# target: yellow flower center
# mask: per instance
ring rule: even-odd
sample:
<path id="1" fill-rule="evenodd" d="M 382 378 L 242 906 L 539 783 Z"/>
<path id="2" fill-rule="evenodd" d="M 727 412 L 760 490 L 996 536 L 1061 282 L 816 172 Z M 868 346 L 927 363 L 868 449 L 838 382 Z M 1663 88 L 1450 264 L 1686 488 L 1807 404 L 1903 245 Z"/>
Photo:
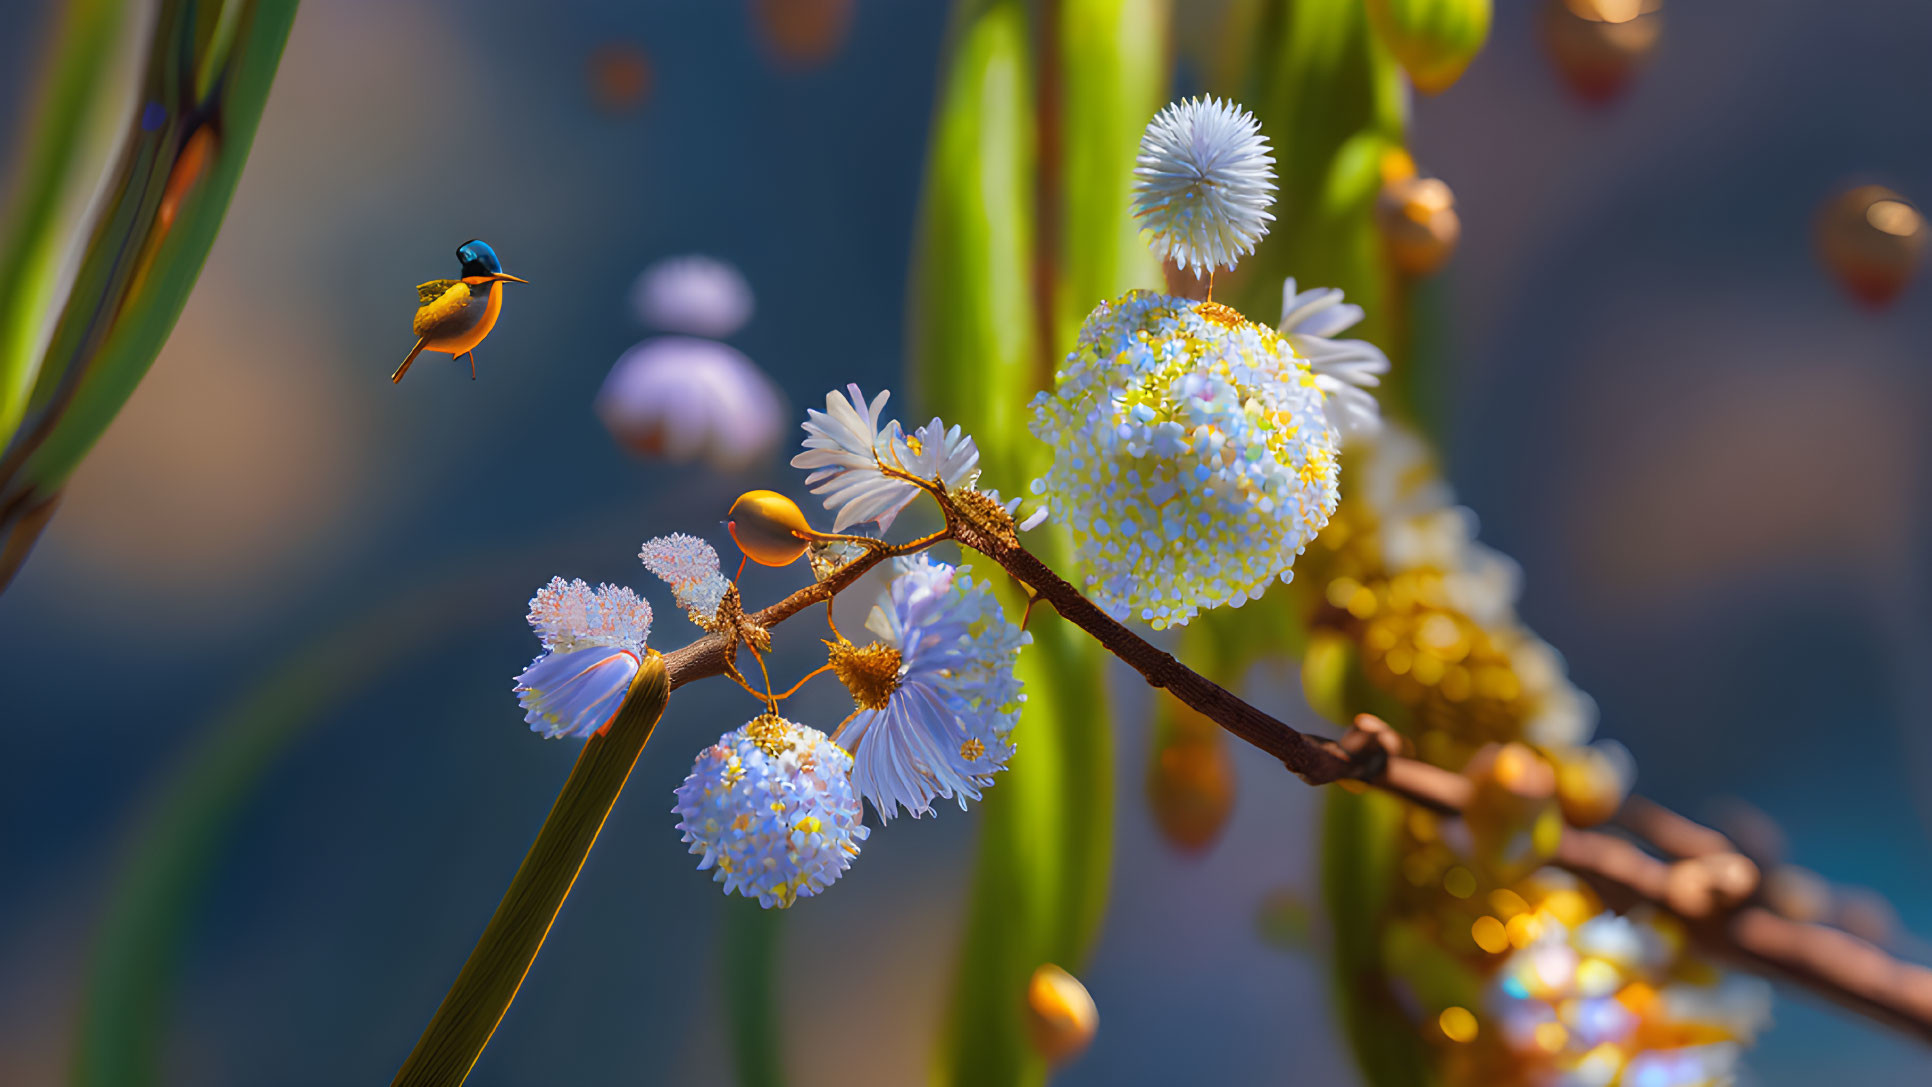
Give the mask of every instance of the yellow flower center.
<path id="1" fill-rule="evenodd" d="M 756 718 L 746 726 L 747 736 L 768 755 L 776 756 L 794 748 L 794 725 L 778 715 L 767 713 Z"/>
<path id="2" fill-rule="evenodd" d="M 899 687 L 901 656 L 896 648 L 877 642 L 861 648 L 841 639 L 837 642 L 828 642 L 828 663 L 862 709 L 877 710 L 885 707 L 891 694 Z"/>
<path id="3" fill-rule="evenodd" d="M 983 744 L 977 737 L 966 741 L 960 746 L 960 756 L 969 762 L 978 760 L 984 753 L 985 749 Z"/>

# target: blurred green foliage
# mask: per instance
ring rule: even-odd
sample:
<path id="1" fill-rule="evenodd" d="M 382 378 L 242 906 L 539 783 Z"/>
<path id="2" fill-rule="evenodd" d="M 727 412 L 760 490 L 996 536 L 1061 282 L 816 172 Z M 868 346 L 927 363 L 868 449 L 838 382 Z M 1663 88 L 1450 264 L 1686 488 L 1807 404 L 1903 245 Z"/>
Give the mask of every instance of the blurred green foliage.
<path id="1" fill-rule="evenodd" d="M 928 407 L 976 435 L 988 482 L 1014 495 L 1042 472 L 1051 454 L 1026 432 L 1027 404 L 1048 383 L 1089 309 L 1133 286 L 1158 286 L 1159 268 L 1140 241 L 1130 214 L 1131 172 L 1141 129 L 1168 93 L 1167 0 L 963 0 L 955 8 L 933 125 L 911 302 L 914 383 Z M 1027 979 L 1043 961 L 1079 972 L 1104 918 L 1112 841 L 1113 755 L 1100 658 L 1093 646 L 1050 613 L 1035 613 L 1019 669 L 1028 697 L 1012 767 L 982 805 L 979 856 L 947 1032 L 933 1069 L 936 1083 L 1038 1083 L 1046 1070 L 1027 1045 L 1022 1012 Z M 1036 531 L 1032 540 L 1050 562 L 1064 562 L 1069 548 L 1061 529 Z"/>
<path id="2" fill-rule="evenodd" d="M 247 158 L 296 9 L 296 0 L 228 0 L 224 3 L 164 0 L 154 15 L 142 78 L 123 143 L 86 235 L 70 290 L 60 299 L 56 276 L 71 239 L 62 235 L 53 215 L 63 194 L 92 181 L 77 175 L 76 140 L 102 105 L 99 97 L 121 24 L 142 14 L 115 4 L 92 0 L 71 10 L 37 133 L 44 133 L 24 156 L 21 215 L 0 251 L 0 463 L 0 589 L 23 562 L 68 477 L 115 416 L 164 345 L 200 273 Z M 44 353 L 38 346 L 50 326 Z"/>

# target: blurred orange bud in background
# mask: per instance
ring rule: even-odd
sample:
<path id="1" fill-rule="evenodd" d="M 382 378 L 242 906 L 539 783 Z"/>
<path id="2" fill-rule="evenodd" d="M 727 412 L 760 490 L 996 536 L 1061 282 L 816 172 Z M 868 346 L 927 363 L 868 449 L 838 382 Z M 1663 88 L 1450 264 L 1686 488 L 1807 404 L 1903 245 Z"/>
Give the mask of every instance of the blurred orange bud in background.
<path id="1" fill-rule="evenodd" d="M 1098 1024 L 1097 1008 L 1089 993 L 1079 980 L 1055 964 L 1045 962 L 1035 970 L 1028 984 L 1026 996 L 1026 1017 L 1030 1041 L 1036 1051 L 1052 1065 L 1063 1064 L 1083 1052 L 1093 1040 Z"/>
<path id="2" fill-rule="evenodd" d="M 1878 185 L 1862 185 L 1845 190 L 1827 201 L 1817 217 L 1815 232 L 1819 255 L 1830 273 L 1853 297 L 1874 308 L 1883 308 L 1895 298 L 1914 275 L 1923 256 L 1927 231 L 1922 214 L 1900 194 Z"/>

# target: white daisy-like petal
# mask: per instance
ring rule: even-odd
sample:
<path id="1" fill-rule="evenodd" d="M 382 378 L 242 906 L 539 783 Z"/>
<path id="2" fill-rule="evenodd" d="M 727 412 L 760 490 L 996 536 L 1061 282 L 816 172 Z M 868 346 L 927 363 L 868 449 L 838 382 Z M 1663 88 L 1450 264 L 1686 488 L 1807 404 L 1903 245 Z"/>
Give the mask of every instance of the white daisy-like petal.
<path id="1" fill-rule="evenodd" d="M 1271 149 L 1254 116 L 1231 102 L 1203 97 L 1172 103 L 1155 116 L 1143 134 L 1135 171 L 1135 211 L 1156 254 L 1198 274 L 1233 267 L 1267 232 L 1275 190 Z"/>
<path id="2" fill-rule="evenodd" d="M 880 419 L 890 393 L 883 391 L 868 404 L 859 386 L 853 383 L 846 394 L 828 392 L 825 411 L 810 410 L 806 424 L 805 451 L 792 459 L 792 466 L 812 470 L 806 481 L 835 515 L 834 531 L 843 532 L 852 526 L 874 521 L 883 533 L 920 491 L 913 483 L 886 475 L 880 466 L 888 465 L 924 479 L 938 478 L 949 488 L 970 488 L 978 476 L 979 452 L 971 437 L 935 418 L 908 438 L 897 421 Z"/>
<path id="3" fill-rule="evenodd" d="M 1381 426 L 1379 402 L 1366 390 L 1380 385 L 1380 376 L 1390 370 L 1390 361 L 1379 347 L 1360 339 L 1337 340 L 1332 337 L 1358 323 L 1365 316 L 1361 307 L 1344 302 L 1344 292 L 1336 288 L 1318 288 L 1298 293 L 1294 277 L 1284 281 L 1282 317 L 1278 329 L 1298 354 L 1307 359 L 1324 398 L 1324 409 L 1330 423 L 1347 439 L 1375 433 Z"/>

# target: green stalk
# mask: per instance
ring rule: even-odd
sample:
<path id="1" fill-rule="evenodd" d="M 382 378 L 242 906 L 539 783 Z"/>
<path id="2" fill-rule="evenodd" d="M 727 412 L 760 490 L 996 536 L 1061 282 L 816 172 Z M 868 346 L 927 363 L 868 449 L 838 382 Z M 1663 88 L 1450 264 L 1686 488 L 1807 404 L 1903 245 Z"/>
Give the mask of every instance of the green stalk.
<path id="1" fill-rule="evenodd" d="M 394 1087 L 461 1084 L 468 1076 L 516 996 L 628 777 L 664 710 L 669 692 L 668 676 L 660 657 L 652 656 L 645 661 L 621 707 L 604 732 L 590 738 L 505 895 L 440 1007 L 393 1081 Z"/>
<path id="2" fill-rule="evenodd" d="M 76 0 L 63 6 L 52 58 L 28 137 L 16 159 L 22 166 L 5 218 L 8 229 L 0 240 L 0 449 L 4 447 L 20 422 L 40 367 L 42 342 L 55 305 L 60 263 L 73 225 L 63 212 L 90 180 L 82 175 L 87 138 L 105 119 L 108 72 L 126 16 L 126 0 Z"/>
<path id="3" fill-rule="evenodd" d="M 61 487 L 119 410 L 166 342 L 211 248 L 247 158 L 296 9 L 296 0 L 228 0 L 222 4 L 164 0 L 156 19 L 140 90 L 141 113 L 157 110 L 161 122 L 149 128 L 138 115 L 133 121 L 67 298 L 36 372 L 20 423 L 0 455 L 0 590 L 5 587 L 25 555 Z M 0 344 L 30 343 L 20 310 L 1 311 Z M 0 376 L 18 380 L 23 364 L 10 361 Z"/>
<path id="4" fill-rule="evenodd" d="M 731 898 L 724 905 L 721 957 L 727 1008 L 729 1012 L 731 1049 L 737 1081 L 740 1087 L 782 1087 L 784 1079 L 781 1055 L 782 1028 L 777 1001 L 778 953 L 785 911 L 761 909 L 751 900 Z"/>

